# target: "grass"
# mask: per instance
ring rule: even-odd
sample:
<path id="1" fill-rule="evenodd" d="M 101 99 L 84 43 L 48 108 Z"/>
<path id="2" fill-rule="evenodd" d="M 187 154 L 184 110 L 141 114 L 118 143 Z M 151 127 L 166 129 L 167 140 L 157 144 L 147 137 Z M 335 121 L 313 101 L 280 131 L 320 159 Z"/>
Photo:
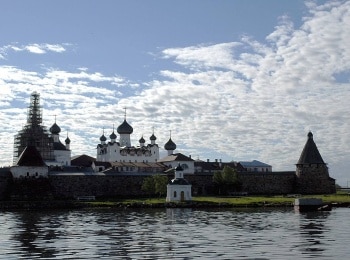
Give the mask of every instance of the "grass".
<path id="1" fill-rule="evenodd" d="M 228 204 L 233 206 L 231 207 L 249 207 L 272 206 L 291 206 L 295 199 L 295 197 L 281 196 L 250 196 L 234 197 L 203 196 L 199 197 L 193 197 L 192 200 L 193 203 L 207 204 L 213 206 L 218 205 Z M 166 202 L 164 197 L 162 198 L 148 198 L 130 199 L 108 200 L 100 201 L 84 202 L 91 206 L 108 207 L 118 206 L 123 205 L 152 205 L 163 204 Z M 323 195 L 312 195 L 302 196 L 299 198 L 320 198 L 326 203 L 350 204 L 350 194 L 342 192 L 338 192 L 337 194 Z"/>

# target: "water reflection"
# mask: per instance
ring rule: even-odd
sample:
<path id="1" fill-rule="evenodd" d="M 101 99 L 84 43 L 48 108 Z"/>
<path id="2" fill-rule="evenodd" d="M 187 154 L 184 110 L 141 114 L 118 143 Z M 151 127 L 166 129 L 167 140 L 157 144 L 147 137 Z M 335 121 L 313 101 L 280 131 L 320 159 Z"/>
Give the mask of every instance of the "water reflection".
<path id="1" fill-rule="evenodd" d="M 50 259 L 54 258 L 65 259 L 86 259 L 101 258 L 112 259 L 116 258 L 129 259 L 190 259 L 194 258 L 235 259 L 290 259 L 347 257 L 350 251 L 343 243 L 350 243 L 350 237 L 341 225 L 343 219 L 350 213 L 350 209 L 338 209 L 331 212 L 300 214 L 288 209 L 200 210 L 171 208 L 165 209 L 117 210 L 110 209 L 42 212 L 0 212 L 0 231 L 2 238 L 0 245 L 0 259 Z"/>
<path id="2" fill-rule="evenodd" d="M 327 217 L 332 213 L 328 212 L 308 212 L 304 213 L 299 213 L 300 219 L 300 225 L 299 223 L 300 230 L 300 234 L 302 239 L 300 244 L 298 246 L 303 253 L 315 257 L 323 255 L 323 251 L 325 251 L 326 247 L 323 241 L 325 236 L 324 232 L 328 232 L 329 231 L 325 224 L 327 221 Z"/>

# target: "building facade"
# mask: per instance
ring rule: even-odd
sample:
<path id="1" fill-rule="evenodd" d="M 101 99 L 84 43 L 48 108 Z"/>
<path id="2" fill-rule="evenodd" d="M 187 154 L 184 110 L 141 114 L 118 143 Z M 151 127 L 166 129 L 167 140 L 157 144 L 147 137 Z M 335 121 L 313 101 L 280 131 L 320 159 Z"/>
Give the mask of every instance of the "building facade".
<path id="1" fill-rule="evenodd" d="M 179 164 L 175 169 L 175 177 L 168 183 L 167 188 L 167 194 L 166 201 L 169 202 L 176 202 L 191 201 L 192 199 L 192 193 L 191 189 L 192 185 L 184 178 L 184 174 L 183 169 Z"/>
<path id="2" fill-rule="evenodd" d="M 139 144 L 134 147 L 131 143 L 131 134 L 133 133 L 133 129 L 130 124 L 126 121 L 125 117 L 122 124 L 118 126 L 117 131 L 119 138 L 114 131 L 114 127 L 110 137 L 109 135 L 110 141 L 105 137 L 104 132 L 100 138 L 100 142 L 97 146 L 97 150 L 96 161 L 107 162 L 157 162 L 159 159 L 159 148 L 157 143 L 156 145 L 156 137 L 153 132 L 150 138 L 150 142 L 148 145 L 143 137 L 143 135 L 139 140 Z"/>

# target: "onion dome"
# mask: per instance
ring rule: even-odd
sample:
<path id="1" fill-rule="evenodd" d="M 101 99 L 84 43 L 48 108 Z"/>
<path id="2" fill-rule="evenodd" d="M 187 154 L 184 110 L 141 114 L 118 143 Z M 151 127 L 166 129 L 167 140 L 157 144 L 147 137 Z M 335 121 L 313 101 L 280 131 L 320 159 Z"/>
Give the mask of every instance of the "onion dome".
<path id="1" fill-rule="evenodd" d="M 70 144 L 71 141 L 67 135 L 67 139 L 66 137 L 65 142 L 67 144 Z"/>
<path id="2" fill-rule="evenodd" d="M 131 134 L 133 131 L 133 129 L 127 122 L 125 118 L 124 121 L 117 129 L 117 132 L 120 134 Z"/>
<path id="3" fill-rule="evenodd" d="M 108 139 L 104 136 L 104 133 L 100 138 L 101 143 L 102 142 L 104 142 Z"/>
<path id="4" fill-rule="evenodd" d="M 176 145 L 171 139 L 171 137 L 168 142 L 164 145 L 164 149 L 167 150 L 174 150 L 176 149 Z"/>
<path id="5" fill-rule="evenodd" d="M 157 139 L 155 135 L 153 133 L 150 138 L 151 141 L 155 141 Z"/>
<path id="6" fill-rule="evenodd" d="M 56 122 L 49 128 L 51 129 L 49 129 L 52 134 L 59 134 L 61 131 L 60 127 L 56 124 Z"/>
<path id="7" fill-rule="evenodd" d="M 144 140 L 143 135 L 139 141 L 139 143 L 143 143 L 144 145 L 145 142 L 145 138 Z"/>
<path id="8" fill-rule="evenodd" d="M 117 136 L 114 132 L 114 130 L 110 136 L 110 139 L 113 140 L 117 138 Z"/>

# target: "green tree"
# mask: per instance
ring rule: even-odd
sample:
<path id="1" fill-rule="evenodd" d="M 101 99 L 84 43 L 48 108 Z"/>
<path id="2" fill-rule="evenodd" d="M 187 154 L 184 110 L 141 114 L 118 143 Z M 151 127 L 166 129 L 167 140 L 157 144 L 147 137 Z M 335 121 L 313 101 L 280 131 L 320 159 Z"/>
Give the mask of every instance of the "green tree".
<path id="1" fill-rule="evenodd" d="M 153 175 L 148 177 L 144 179 L 141 189 L 146 192 L 153 195 L 157 194 L 160 196 L 159 197 L 166 194 L 167 190 L 167 187 L 168 179 L 166 176 L 157 174 L 158 175 Z"/>
<path id="2" fill-rule="evenodd" d="M 153 177 L 155 185 L 155 193 L 160 195 L 158 196 L 160 197 L 165 194 L 167 193 L 167 189 L 168 179 L 166 176 L 162 175 L 153 175 Z"/>
<path id="3" fill-rule="evenodd" d="M 148 176 L 150 177 L 146 177 L 143 181 L 141 189 L 146 192 L 150 194 L 154 194 L 155 192 L 155 185 L 154 180 L 152 176 Z"/>
<path id="4" fill-rule="evenodd" d="M 214 173 L 213 180 L 213 181 L 217 186 L 219 195 L 220 194 L 226 194 L 231 191 L 235 191 L 240 189 L 241 185 L 241 183 L 239 179 L 238 174 L 236 170 L 228 166 L 225 166 L 222 171 L 218 171 Z"/>
<path id="5" fill-rule="evenodd" d="M 221 171 L 216 171 L 213 176 L 213 181 L 217 187 L 218 189 L 218 193 L 221 194 L 224 184 L 223 176 Z"/>

